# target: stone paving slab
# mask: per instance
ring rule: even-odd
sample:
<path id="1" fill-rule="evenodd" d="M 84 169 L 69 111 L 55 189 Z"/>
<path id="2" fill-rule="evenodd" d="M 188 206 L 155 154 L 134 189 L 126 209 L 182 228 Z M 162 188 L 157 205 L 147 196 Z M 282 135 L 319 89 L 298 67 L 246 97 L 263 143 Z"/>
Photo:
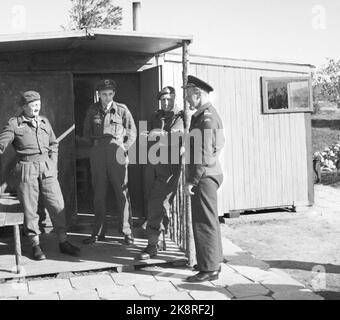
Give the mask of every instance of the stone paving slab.
<path id="1" fill-rule="evenodd" d="M 22 295 L 27 295 L 28 293 L 28 287 L 27 283 L 22 283 L 10 282 L 8 283 L 0 284 L 0 297 L 7 298 L 12 297 L 16 297 Z"/>
<path id="2" fill-rule="evenodd" d="M 99 300 L 99 297 L 97 291 L 93 289 L 94 290 L 75 290 L 64 292 L 59 292 L 60 300 Z"/>
<path id="3" fill-rule="evenodd" d="M 50 293 L 62 291 L 71 291 L 72 289 L 70 281 L 67 279 L 50 279 L 46 280 L 33 280 L 28 282 L 28 286 L 30 294 L 31 293 L 39 294 L 46 293 Z"/>
<path id="4" fill-rule="evenodd" d="M 265 270 L 259 269 L 261 268 L 246 266 L 240 266 L 230 265 L 230 267 L 239 273 L 251 280 L 255 282 L 258 282 L 263 281 L 269 278 L 277 277 L 277 274 L 272 271 Z"/>
<path id="5" fill-rule="evenodd" d="M 143 296 L 141 296 L 135 287 L 136 286 L 116 286 L 114 289 L 102 288 L 97 289 L 98 295 L 100 299 L 105 300 L 149 300 L 149 297 Z"/>
<path id="6" fill-rule="evenodd" d="M 52 293 L 48 294 L 31 294 L 23 296 L 19 296 L 19 300 L 60 300 L 59 295 L 56 293 Z"/>
<path id="7" fill-rule="evenodd" d="M 274 299 L 268 296 L 252 296 L 250 297 L 239 298 L 235 300 L 274 300 Z"/>
<path id="8" fill-rule="evenodd" d="M 218 291 L 190 291 L 189 293 L 194 299 L 195 300 L 231 300 L 232 296 L 230 293 L 228 293 L 224 288 L 222 292 L 222 290 Z"/>
<path id="9" fill-rule="evenodd" d="M 301 287 L 305 287 L 294 279 L 293 279 L 287 275 L 279 275 L 276 274 L 269 276 L 263 280 L 259 281 L 262 282 L 260 283 L 266 286 L 269 285 L 281 285 L 288 286 Z"/>
<path id="10" fill-rule="evenodd" d="M 150 296 L 150 297 L 154 295 L 159 294 L 163 292 L 176 294 L 178 291 L 175 287 L 170 281 L 165 282 L 167 281 L 158 282 L 155 284 L 152 280 L 151 282 L 139 283 L 138 282 L 135 286 L 137 290 L 141 295 Z"/>
<path id="11" fill-rule="evenodd" d="M 227 273 L 221 273 L 219 277 L 219 279 L 212 281 L 213 284 L 217 286 L 225 287 L 234 285 L 239 284 L 245 284 L 243 285 L 249 284 L 253 284 L 253 282 L 242 275 L 235 272 L 229 272 Z"/>
<path id="12" fill-rule="evenodd" d="M 186 282 L 182 281 L 182 282 L 173 283 L 173 284 L 179 292 L 180 291 L 212 291 L 216 292 L 220 290 L 224 291 L 223 290 L 223 288 L 217 287 L 211 282 L 209 281 L 207 281 L 199 283 L 194 283 Z"/>
<path id="13" fill-rule="evenodd" d="M 92 289 L 104 287 L 111 287 L 115 286 L 115 284 L 112 277 L 108 274 L 93 274 L 95 275 L 90 275 L 71 277 L 70 280 L 72 287 L 76 289 Z"/>
<path id="14" fill-rule="evenodd" d="M 129 272 L 113 273 L 111 275 L 114 280 L 115 283 L 121 285 L 134 285 L 138 283 L 146 283 L 150 282 L 154 283 L 155 286 L 157 282 L 157 281 L 153 275 L 152 272 L 146 271 L 137 271 L 133 272 Z"/>
<path id="15" fill-rule="evenodd" d="M 298 290 L 293 290 L 291 291 L 287 291 L 274 293 L 272 297 L 276 300 L 324 300 L 324 298 L 310 291 Z"/>
<path id="16" fill-rule="evenodd" d="M 172 283 L 182 282 L 184 280 L 189 276 L 191 276 L 195 274 L 195 272 L 189 268 L 185 269 L 181 268 L 156 268 L 151 271 L 156 280 L 161 281 L 172 281 Z"/>
<path id="17" fill-rule="evenodd" d="M 270 291 L 266 288 L 259 284 L 255 283 L 251 284 L 237 284 L 230 286 L 227 287 L 227 289 L 234 297 L 239 298 L 249 297 L 253 296 L 257 296 L 266 295 L 270 293 Z"/>

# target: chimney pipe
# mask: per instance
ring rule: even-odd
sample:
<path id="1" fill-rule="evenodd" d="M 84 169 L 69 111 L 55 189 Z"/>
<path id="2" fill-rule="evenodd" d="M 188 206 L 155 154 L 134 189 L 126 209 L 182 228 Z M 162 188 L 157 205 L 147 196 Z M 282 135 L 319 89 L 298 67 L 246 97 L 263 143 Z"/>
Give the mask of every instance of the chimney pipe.
<path id="1" fill-rule="evenodd" d="M 140 16 L 141 6 L 141 2 L 133 2 L 133 31 L 139 31 L 140 27 Z"/>

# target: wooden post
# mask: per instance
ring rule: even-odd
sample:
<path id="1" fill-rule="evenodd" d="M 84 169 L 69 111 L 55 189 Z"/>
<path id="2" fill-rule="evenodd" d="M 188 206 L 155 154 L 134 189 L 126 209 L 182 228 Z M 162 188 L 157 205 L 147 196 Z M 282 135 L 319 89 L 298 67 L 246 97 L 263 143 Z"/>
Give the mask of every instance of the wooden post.
<path id="1" fill-rule="evenodd" d="M 139 2 L 133 2 L 133 31 L 139 31 L 140 27 L 140 17 L 141 3 Z"/>
<path id="2" fill-rule="evenodd" d="M 20 274 L 21 272 L 21 247 L 20 236 L 20 232 L 19 225 L 15 225 L 13 226 L 14 230 L 14 234 L 15 250 L 15 254 L 16 264 L 17 274 Z"/>
<path id="3" fill-rule="evenodd" d="M 186 251 L 189 265 L 192 266 L 195 264 L 195 251 L 193 235 L 192 224 L 191 207 L 190 196 L 184 196 L 184 209 L 185 221 L 186 229 L 185 227 L 186 235 Z M 187 84 L 188 73 L 189 61 L 189 41 L 182 41 L 182 49 L 183 81 L 183 85 Z M 189 125 L 190 125 L 188 117 L 188 106 L 185 97 L 186 97 L 185 90 L 183 90 L 183 95 L 184 117 L 184 124 L 185 136 L 189 131 Z M 184 187 L 186 174 L 185 171 L 185 153 L 182 158 L 182 184 Z M 186 149 L 185 140 L 187 139 L 183 139 L 183 145 Z"/>

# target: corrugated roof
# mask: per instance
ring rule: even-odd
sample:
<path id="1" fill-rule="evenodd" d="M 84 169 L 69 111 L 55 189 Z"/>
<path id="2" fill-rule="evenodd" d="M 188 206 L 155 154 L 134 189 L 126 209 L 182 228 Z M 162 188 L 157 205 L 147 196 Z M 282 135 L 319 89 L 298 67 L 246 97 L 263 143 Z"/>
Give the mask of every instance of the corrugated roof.
<path id="1" fill-rule="evenodd" d="M 27 33 L 0 35 L 0 52 L 29 51 L 39 51 L 60 50 L 76 48 L 82 49 L 88 51 L 102 51 L 129 52 L 153 55 L 169 51 L 181 47 L 183 41 L 192 41 L 192 36 L 181 36 L 165 35 L 145 34 L 137 32 L 124 32 L 115 30 L 99 29 L 82 29 L 84 30 L 52 32 L 44 33 Z"/>

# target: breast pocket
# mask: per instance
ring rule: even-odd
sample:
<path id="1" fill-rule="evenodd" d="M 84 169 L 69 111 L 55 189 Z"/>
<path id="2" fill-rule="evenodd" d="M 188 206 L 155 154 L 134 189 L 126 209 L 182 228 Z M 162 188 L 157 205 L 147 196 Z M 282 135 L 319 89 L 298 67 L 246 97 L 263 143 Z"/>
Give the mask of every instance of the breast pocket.
<path id="1" fill-rule="evenodd" d="M 15 138 L 14 142 L 17 149 L 18 147 L 18 150 L 21 150 L 25 148 L 25 147 L 29 147 L 34 140 L 32 137 L 32 131 L 28 128 L 24 128 L 19 128 L 16 130 L 15 131 Z"/>
<path id="2" fill-rule="evenodd" d="M 109 123 L 104 129 L 104 134 L 107 133 L 119 138 L 124 135 L 124 128 L 122 119 L 117 117 L 113 117 L 115 118 L 111 118 Z"/>

